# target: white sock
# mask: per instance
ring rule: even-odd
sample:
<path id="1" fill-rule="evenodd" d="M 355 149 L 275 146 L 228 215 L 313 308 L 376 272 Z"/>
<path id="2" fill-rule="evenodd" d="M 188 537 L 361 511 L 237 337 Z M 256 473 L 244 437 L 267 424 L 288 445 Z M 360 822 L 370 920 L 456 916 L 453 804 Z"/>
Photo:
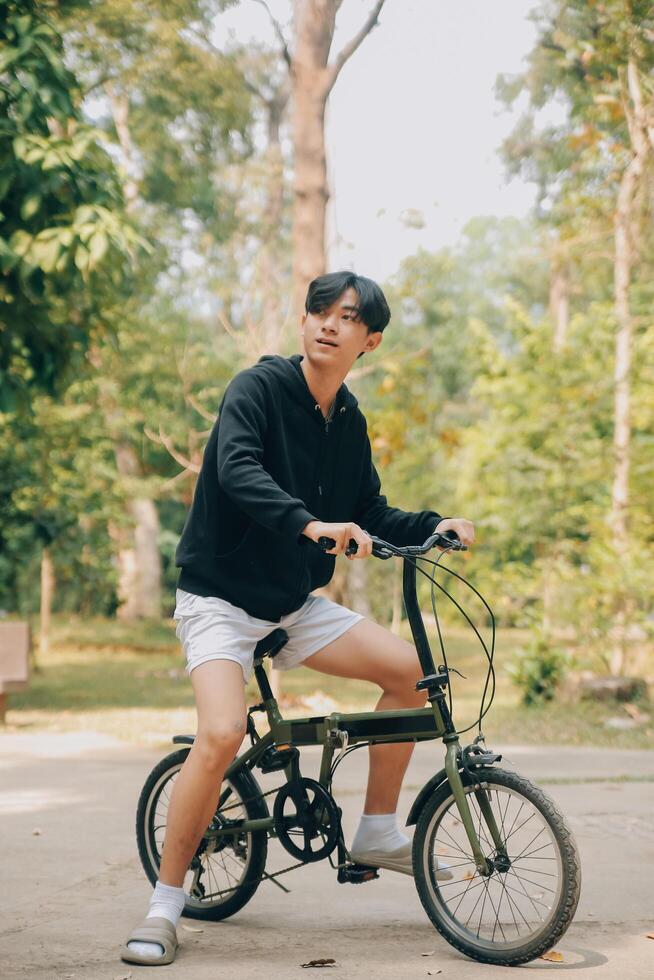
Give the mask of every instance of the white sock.
<path id="1" fill-rule="evenodd" d="M 156 885 L 151 898 L 148 912 L 146 918 L 161 917 L 168 919 L 176 927 L 184 907 L 185 901 L 185 895 L 183 887 L 170 886 L 157 881 Z M 140 941 L 134 941 L 127 943 L 129 948 L 140 954 L 159 956 L 163 956 L 164 950 L 160 944 Z"/>
<path id="2" fill-rule="evenodd" d="M 409 838 L 399 831 L 396 820 L 396 813 L 384 814 L 375 814 L 369 815 L 364 813 L 361 817 L 359 825 L 354 837 L 350 851 L 355 852 L 369 851 L 371 850 L 389 852 L 395 851 L 408 842 Z"/>

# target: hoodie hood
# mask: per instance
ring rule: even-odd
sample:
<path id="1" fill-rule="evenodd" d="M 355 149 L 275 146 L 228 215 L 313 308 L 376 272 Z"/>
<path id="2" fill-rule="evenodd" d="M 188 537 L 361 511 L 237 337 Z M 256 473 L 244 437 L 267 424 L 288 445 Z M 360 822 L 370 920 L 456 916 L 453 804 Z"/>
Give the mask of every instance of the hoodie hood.
<path id="1" fill-rule="evenodd" d="M 304 406 L 311 415 L 315 418 L 316 401 L 309 388 L 301 366 L 304 355 L 297 353 L 287 358 L 280 355 L 263 355 L 253 367 L 257 371 L 262 370 L 275 376 L 284 386 L 294 399 Z M 346 413 L 355 409 L 358 405 L 358 401 L 343 382 L 337 391 L 334 409 L 334 416 L 338 413 Z"/>

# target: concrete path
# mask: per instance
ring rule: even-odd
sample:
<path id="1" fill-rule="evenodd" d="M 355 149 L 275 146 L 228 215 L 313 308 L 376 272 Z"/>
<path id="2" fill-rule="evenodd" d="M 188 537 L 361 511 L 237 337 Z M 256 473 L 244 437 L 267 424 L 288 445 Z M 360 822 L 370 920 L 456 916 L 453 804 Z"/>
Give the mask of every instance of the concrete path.
<path id="1" fill-rule="evenodd" d="M 96 735 L 0 735 L 0 980 L 105 980 L 154 976 L 152 969 L 121 963 L 116 950 L 132 926 L 143 916 L 151 890 L 135 853 L 134 814 L 140 788 L 151 767 L 165 752 L 141 751 Z M 339 884 L 327 861 L 293 872 L 281 880 L 293 890 L 286 896 L 271 883 L 263 883 L 251 902 L 238 915 L 220 924 L 183 919 L 178 932 L 182 944 L 175 963 L 160 970 L 170 980 L 292 980 L 312 976 L 300 964 L 319 957 L 334 957 L 338 965 L 320 973 L 327 980 L 420 978 L 435 975 L 460 980 L 488 975 L 490 968 L 465 959 L 439 937 L 424 913 L 411 878 L 385 871 L 379 880 L 359 887 Z M 511 766 L 544 785 L 568 816 L 582 854 L 583 890 L 576 920 L 557 948 L 564 956 L 561 965 L 538 961 L 517 971 L 572 971 L 579 979 L 638 980 L 654 977 L 654 921 L 654 753 L 579 749 L 500 747 Z M 362 805 L 367 765 L 365 749 L 345 760 L 336 777 L 335 792 L 343 809 L 346 838 L 351 839 Z M 441 763 L 442 747 L 418 745 L 406 779 L 399 812 L 404 818 L 418 789 Z M 318 750 L 306 750 L 305 775 L 317 774 Z M 291 863 L 275 843 L 268 870 Z M 493 978 L 516 977 L 516 969 L 492 968 Z"/>

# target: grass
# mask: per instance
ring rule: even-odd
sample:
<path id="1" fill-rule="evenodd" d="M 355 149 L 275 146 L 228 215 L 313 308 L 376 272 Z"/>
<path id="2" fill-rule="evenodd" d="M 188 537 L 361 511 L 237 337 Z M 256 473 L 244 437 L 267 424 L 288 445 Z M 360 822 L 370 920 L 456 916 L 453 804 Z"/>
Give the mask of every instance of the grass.
<path id="1" fill-rule="evenodd" d="M 158 745 L 169 741 L 173 733 L 195 731 L 196 719 L 191 687 L 172 621 L 128 623 L 103 619 L 83 619 L 63 614 L 54 618 L 50 651 L 34 670 L 28 691 L 10 695 L 6 728 L 11 731 L 96 731 L 141 745 Z M 516 648 L 525 643 L 528 635 L 514 629 L 499 632 L 496 648 L 497 691 L 493 706 L 482 727 L 490 743 L 597 745 L 628 748 L 654 748 L 654 722 L 626 732 L 607 729 L 603 724 L 608 716 L 628 716 L 620 705 L 551 703 L 541 708 L 525 708 L 504 669 Z M 282 711 L 290 716 L 373 709 L 379 692 L 373 685 L 319 674 L 305 667 L 283 673 Z M 485 676 L 484 656 L 476 640 L 457 628 L 446 631 L 449 664 L 466 676 L 466 680 L 451 674 L 455 721 L 460 729 L 475 721 Z M 258 698 L 253 682 L 247 690 L 250 704 Z"/>

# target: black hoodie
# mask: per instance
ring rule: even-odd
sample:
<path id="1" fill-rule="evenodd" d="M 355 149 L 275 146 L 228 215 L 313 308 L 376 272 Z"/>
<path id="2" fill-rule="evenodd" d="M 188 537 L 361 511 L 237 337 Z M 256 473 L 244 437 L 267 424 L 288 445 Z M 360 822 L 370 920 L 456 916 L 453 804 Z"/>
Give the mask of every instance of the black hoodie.
<path id="1" fill-rule="evenodd" d="M 407 512 L 388 506 L 372 459 L 366 421 L 353 394 L 342 383 L 337 393 L 331 420 L 326 421 L 309 388 L 300 365 L 303 355 L 265 355 L 254 365 L 236 374 L 227 386 L 204 455 L 194 497 L 176 552 L 180 588 L 196 595 L 221 597 L 256 617 L 274 622 L 301 607 L 311 591 L 327 584 L 333 575 L 335 556 L 326 554 L 301 532 L 310 521 L 337 522 L 353 521 L 370 533 L 398 545 L 423 543 L 442 518 L 435 511 Z"/>

